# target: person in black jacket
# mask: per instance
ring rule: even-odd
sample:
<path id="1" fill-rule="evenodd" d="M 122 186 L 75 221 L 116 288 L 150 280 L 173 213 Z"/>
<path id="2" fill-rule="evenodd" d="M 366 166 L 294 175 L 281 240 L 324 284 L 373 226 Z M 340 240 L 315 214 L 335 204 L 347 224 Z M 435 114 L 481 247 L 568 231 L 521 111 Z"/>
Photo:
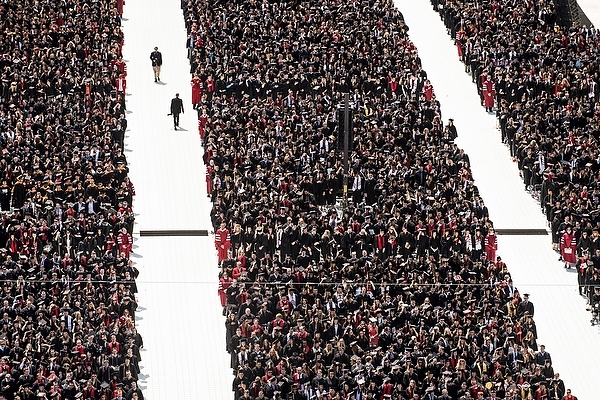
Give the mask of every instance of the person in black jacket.
<path id="1" fill-rule="evenodd" d="M 176 93 L 175 98 L 172 99 L 170 109 L 170 113 L 173 117 L 174 124 L 174 128 L 176 131 L 179 125 L 179 115 L 180 113 L 184 113 L 184 109 L 182 100 L 179 97 L 179 93 Z"/>
<path id="2" fill-rule="evenodd" d="M 152 64 L 154 75 L 154 82 L 160 81 L 160 75 L 162 63 L 162 56 L 161 52 L 158 51 L 158 47 L 154 47 L 154 51 L 151 53 L 150 57 Z"/>

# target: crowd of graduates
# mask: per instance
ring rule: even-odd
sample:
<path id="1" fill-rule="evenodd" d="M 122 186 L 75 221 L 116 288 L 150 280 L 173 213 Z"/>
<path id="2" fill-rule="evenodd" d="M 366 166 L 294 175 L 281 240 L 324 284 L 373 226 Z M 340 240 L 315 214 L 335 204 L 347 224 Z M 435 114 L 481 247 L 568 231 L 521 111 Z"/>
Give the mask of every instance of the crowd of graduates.
<path id="1" fill-rule="evenodd" d="M 133 215 L 131 207 L 134 189 L 129 179 L 123 144 L 127 122 L 125 116 L 126 65 L 122 58 L 123 34 L 120 27 L 123 1 L 100 0 L 72 2 L 3 2 L 0 6 L 2 37 L 0 41 L 0 244 L 0 397 L 8 400 L 57 399 L 144 399 L 137 384 L 142 340 L 135 327 L 135 279 L 138 273 L 131 259 Z"/>
<path id="2" fill-rule="evenodd" d="M 567 393 L 546 349 L 537 343 L 533 303 L 514 287 L 508 268 L 498 255 L 496 236 L 486 208 L 472 180 L 468 156 L 453 143 L 457 133 L 451 118 L 444 124 L 436 97 L 401 14 L 390 1 L 271 1 L 255 2 L 182 0 L 187 29 L 194 104 L 207 167 L 207 192 L 213 203 L 211 215 L 219 264 L 219 294 L 226 319 L 225 349 L 231 354 L 234 399 L 560 399 Z M 348 172 L 342 163 L 340 113 L 345 93 L 349 93 L 353 110 Z"/>
<path id="3" fill-rule="evenodd" d="M 521 171 L 525 187 L 537 196 L 551 228 L 553 245 L 567 268 L 577 268 L 580 292 L 589 298 L 593 287 L 599 285 L 600 251 L 598 232 L 600 225 L 600 187 L 598 183 L 600 168 L 600 150 L 597 142 L 600 137 L 600 90 L 598 70 L 600 32 L 592 27 L 581 26 L 565 27 L 558 24 L 560 17 L 551 1 L 483 1 L 447 2 L 443 0 L 433 0 L 432 4 L 439 12 L 457 48 L 458 54 L 471 74 L 484 103 L 489 99 L 496 112 L 503 141 L 507 144 Z"/>

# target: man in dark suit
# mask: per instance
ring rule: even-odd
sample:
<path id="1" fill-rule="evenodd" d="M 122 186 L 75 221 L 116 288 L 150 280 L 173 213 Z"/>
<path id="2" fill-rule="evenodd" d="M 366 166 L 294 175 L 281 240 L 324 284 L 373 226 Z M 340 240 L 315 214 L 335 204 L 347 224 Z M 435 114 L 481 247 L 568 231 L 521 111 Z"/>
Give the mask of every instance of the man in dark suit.
<path id="1" fill-rule="evenodd" d="M 524 358 L 520 350 L 520 349 L 519 345 L 513 345 L 515 346 L 511 349 L 509 348 L 507 356 L 508 356 L 508 365 L 510 365 L 513 369 L 518 367 L 520 363 L 523 363 L 524 359 Z"/>
<path id="2" fill-rule="evenodd" d="M 162 56 L 161 52 L 158 51 L 158 47 L 154 47 L 154 51 L 151 53 L 150 57 L 152 64 L 154 75 L 154 82 L 160 81 L 160 74 L 162 63 Z"/>
<path id="3" fill-rule="evenodd" d="M 340 338 L 343 334 L 343 328 L 341 324 L 339 322 L 339 318 L 336 316 L 333 321 L 329 329 L 328 328 L 327 337 L 329 339 Z"/>
<path id="4" fill-rule="evenodd" d="M 172 99 L 170 108 L 170 112 L 173 117 L 174 124 L 174 128 L 176 131 L 179 125 L 179 115 L 180 113 L 184 113 L 184 109 L 182 99 L 179 98 L 179 93 L 176 93 L 175 98 Z"/>

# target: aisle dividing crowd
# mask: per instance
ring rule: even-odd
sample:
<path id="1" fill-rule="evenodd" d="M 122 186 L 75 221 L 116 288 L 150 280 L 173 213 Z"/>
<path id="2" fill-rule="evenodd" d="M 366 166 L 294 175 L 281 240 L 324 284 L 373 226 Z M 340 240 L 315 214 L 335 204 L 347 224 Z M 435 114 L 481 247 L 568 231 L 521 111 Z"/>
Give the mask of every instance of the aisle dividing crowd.
<path id="1" fill-rule="evenodd" d="M 600 89 L 597 72 L 599 32 L 592 27 L 559 27 L 557 13 L 552 2 L 504 4 L 495 0 L 487 4 L 471 1 L 460 3 L 432 0 L 432 5 L 439 13 L 456 45 L 458 57 L 464 62 L 466 72 L 470 74 L 485 107 L 496 112 L 502 138 L 519 168 L 525 188 L 538 197 L 552 233 L 552 244 L 567 268 L 577 269 L 581 295 L 587 297 L 590 310 L 598 306 L 593 297 L 594 287 L 600 285 L 598 274 L 600 267 L 600 215 L 597 210 L 600 199 L 600 188 L 598 181 L 600 166 L 598 143 L 600 136 Z"/>
<path id="2" fill-rule="evenodd" d="M 198 114 L 198 134 L 202 141 L 207 172 L 207 194 L 213 202 L 211 215 L 219 264 L 219 291 L 227 332 L 224 344 L 231 357 L 234 398 L 453 399 L 465 398 L 552 399 L 572 398 L 543 345 L 538 344 L 533 302 L 516 288 L 497 248 L 497 239 L 487 209 L 472 180 L 468 156 L 454 144 L 457 132 L 450 119 L 444 124 L 439 104 L 401 15 L 389 1 L 374 6 L 365 0 L 347 4 L 302 2 L 289 7 L 282 3 L 211 3 L 195 0 L 182 4 L 187 28 L 193 105 Z M 344 93 L 349 93 L 353 109 L 347 202 L 339 201 L 344 182 L 339 113 Z M 496 107 L 494 95 L 483 103 L 490 112 Z M 485 91 L 488 96 L 496 88 L 490 80 Z"/>

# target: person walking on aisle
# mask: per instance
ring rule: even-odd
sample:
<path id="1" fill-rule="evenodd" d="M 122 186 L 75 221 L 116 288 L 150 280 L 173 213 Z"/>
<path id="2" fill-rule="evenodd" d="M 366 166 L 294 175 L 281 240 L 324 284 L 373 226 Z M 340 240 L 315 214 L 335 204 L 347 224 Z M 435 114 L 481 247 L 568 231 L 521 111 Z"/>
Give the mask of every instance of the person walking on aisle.
<path id="1" fill-rule="evenodd" d="M 180 113 L 184 113 L 184 109 L 182 100 L 183 99 L 179 98 L 179 93 L 176 93 L 175 98 L 171 99 L 170 114 L 173 116 L 174 128 L 176 131 L 179 126 L 179 115 Z"/>
<path id="2" fill-rule="evenodd" d="M 154 51 L 151 53 L 150 58 L 152 62 L 152 64 L 154 75 L 154 82 L 160 81 L 160 75 L 162 63 L 162 56 L 161 52 L 158 51 L 158 47 L 154 47 Z"/>

